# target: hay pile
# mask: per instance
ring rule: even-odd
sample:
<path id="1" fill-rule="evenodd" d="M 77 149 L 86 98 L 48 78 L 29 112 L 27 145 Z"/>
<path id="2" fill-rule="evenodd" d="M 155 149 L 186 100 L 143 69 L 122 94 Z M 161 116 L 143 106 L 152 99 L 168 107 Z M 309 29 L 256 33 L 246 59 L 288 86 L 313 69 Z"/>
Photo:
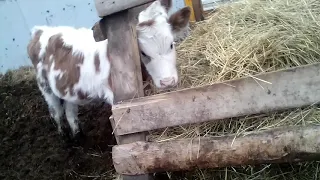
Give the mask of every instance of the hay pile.
<path id="1" fill-rule="evenodd" d="M 217 11 L 209 15 L 205 21 L 196 24 L 190 36 L 177 47 L 179 60 L 180 78 L 179 88 L 195 87 L 249 76 L 271 71 L 320 62 L 320 1 L 316 0 L 247 0 L 221 6 Z M 150 132 L 149 140 L 154 141 L 164 141 L 182 138 L 195 138 L 201 136 L 220 136 L 228 134 L 233 134 L 240 136 L 249 131 L 259 131 L 281 126 L 296 125 L 320 124 L 320 106 L 311 106 L 306 108 L 247 117 L 235 118 L 212 122 L 163 129 Z M 265 165 L 258 167 L 228 168 L 216 170 L 199 170 L 179 176 L 180 178 L 195 179 L 213 179 L 213 177 L 228 179 L 285 179 L 284 174 L 289 175 L 288 179 L 312 179 L 320 178 L 320 162 L 313 162 L 304 164 L 289 165 L 284 168 L 277 165 Z M 263 87 L 265 83 L 256 81 Z"/>
<path id="2" fill-rule="evenodd" d="M 198 23 L 190 36 L 177 47 L 178 52 L 181 81 L 180 88 L 200 86 L 213 83 L 276 70 L 318 62 L 320 57 L 320 2 L 315 0 L 250 0 L 248 1 L 242 1 L 219 8 L 216 12 L 209 16 L 206 21 Z"/>

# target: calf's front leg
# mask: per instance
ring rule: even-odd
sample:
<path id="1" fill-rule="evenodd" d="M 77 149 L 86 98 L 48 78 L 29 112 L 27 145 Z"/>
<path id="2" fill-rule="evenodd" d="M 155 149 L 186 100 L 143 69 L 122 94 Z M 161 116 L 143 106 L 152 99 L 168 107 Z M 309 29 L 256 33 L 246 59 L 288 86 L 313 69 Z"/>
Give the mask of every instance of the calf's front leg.
<path id="1" fill-rule="evenodd" d="M 75 137 L 76 134 L 80 132 L 79 126 L 78 113 L 78 105 L 70 102 L 65 101 L 65 110 L 66 118 L 70 127 L 71 128 L 73 137 Z"/>

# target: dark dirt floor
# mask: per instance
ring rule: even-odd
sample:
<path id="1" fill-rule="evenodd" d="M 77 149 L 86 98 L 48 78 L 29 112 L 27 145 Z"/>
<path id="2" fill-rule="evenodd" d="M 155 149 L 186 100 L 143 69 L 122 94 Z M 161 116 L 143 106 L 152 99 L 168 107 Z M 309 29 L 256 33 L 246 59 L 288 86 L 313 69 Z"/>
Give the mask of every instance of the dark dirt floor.
<path id="1" fill-rule="evenodd" d="M 110 112 L 104 105 L 87 106 L 80 108 L 79 115 L 82 129 L 84 130 L 85 138 L 78 144 L 73 143 L 62 138 L 58 133 L 53 121 L 50 119 L 47 106 L 38 89 L 34 77 L 33 72 L 28 67 L 17 71 L 8 73 L 4 76 L 0 75 L 0 179 L 9 180 L 13 179 L 34 180 L 40 179 L 45 180 L 68 179 L 66 180 L 81 179 L 102 179 L 106 180 L 113 179 L 115 172 L 113 168 L 111 157 L 111 147 L 115 144 L 115 140 L 111 134 L 112 130 L 108 120 Z M 252 167 L 230 168 L 214 170 L 195 170 L 191 172 L 182 172 L 157 174 L 156 179 L 166 180 L 169 177 L 176 180 L 181 179 L 185 180 L 202 179 L 270 179 L 303 179 L 307 180 L 316 179 L 320 179 L 320 162 L 313 162 L 293 165 L 285 165 L 279 168 L 279 165 Z"/>
<path id="2" fill-rule="evenodd" d="M 80 145 L 65 141 L 58 133 L 54 123 L 49 117 L 47 106 L 38 89 L 31 72 L 26 69 L 24 71 L 12 73 L 8 73 L 4 76 L 0 77 L 0 139 L 1 143 L 0 148 L 0 179 L 86 179 L 86 177 L 104 177 L 104 179 L 111 179 L 113 172 L 113 168 L 110 154 L 111 148 L 115 141 L 111 134 L 111 128 L 108 119 L 110 112 L 107 108 L 103 108 L 101 104 L 94 107 L 81 107 L 79 115 L 82 127 L 86 136 Z"/>

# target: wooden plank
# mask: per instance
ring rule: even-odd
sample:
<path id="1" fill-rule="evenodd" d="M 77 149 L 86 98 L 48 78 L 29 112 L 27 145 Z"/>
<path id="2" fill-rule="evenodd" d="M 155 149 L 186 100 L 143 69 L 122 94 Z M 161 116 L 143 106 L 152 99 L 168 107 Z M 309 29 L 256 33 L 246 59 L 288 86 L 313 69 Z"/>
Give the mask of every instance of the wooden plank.
<path id="1" fill-rule="evenodd" d="M 108 40 L 108 51 L 107 55 L 111 63 L 111 77 L 112 87 L 115 97 L 115 102 L 125 100 L 129 100 L 135 97 L 143 96 L 141 68 L 139 48 L 138 47 L 135 27 L 137 26 L 135 24 L 131 23 L 132 19 L 127 9 L 125 11 L 108 16 L 103 19 L 104 29 L 106 29 Z"/>
<path id="2" fill-rule="evenodd" d="M 204 19 L 203 11 L 202 2 L 201 0 L 192 0 L 192 2 L 194 13 L 195 19 L 198 23 L 198 21 L 203 21 Z"/>
<path id="3" fill-rule="evenodd" d="M 191 11 L 190 20 L 190 22 L 195 22 L 196 20 L 195 16 L 194 9 L 193 5 L 192 0 L 184 0 L 186 6 L 190 7 Z"/>
<path id="4" fill-rule="evenodd" d="M 204 20 L 203 11 L 202 3 L 201 0 L 184 0 L 186 6 L 190 7 L 191 9 L 190 21 L 192 22 L 196 22 Z"/>
<path id="5" fill-rule="evenodd" d="M 107 39 L 107 28 L 106 30 L 107 25 L 104 21 L 104 25 L 102 24 L 103 20 L 104 19 L 101 19 L 95 23 L 91 29 L 93 30 L 93 35 L 96 42 L 102 41 L 106 39 Z M 147 8 L 152 2 L 150 2 L 145 4 L 144 4 L 134 8 L 128 10 L 128 11 L 130 15 L 133 19 L 132 20 L 132 24 L 137 24 L 138 22 L 138 14 L 143 10 Z"/>
<path id="6" fill-rule="evenodd" d="M 309 105 L 320 101 L 320 63 L 309 65 L 258 75 L 253 78 L 249 77 L 201 87 L 193 88 L 136 99 L 131 102 L 120 104 L 113 107 L 114 120 L 118 123 L 116 130 L 118 134 L 125 134 L 151 130 L 193 123 L 198 123 L 208 121 L 261 113 L 298 107 Z M 270 84 L 259 81 L 257 78 L 272 83 Z"/>
<path id="7" fill-rule="evenodd" d="M 149 2 L 153 1 L 155 0 L 95 0 L 95 6 L 99 17 L 102 17 L 110 15 L 114 13 L 129 9 Z"/>
<path id="8" fill-rule="evenodd" d="M 140 56 L 137 40 L 136 29 L 135 31 L 138 13 L 146 6 L 143 6 L 113 14 L 102 19 L 98 26 L 94 27 L 98 33 L 94 35 L 96 40 L 101 38 L 100 33 L 104 39 L 108 37 L 108 48 L 107 52 L 111 65 L 111 73 L 110 78 L 114 95 L 114 102 L 116 103 L 123 100 L 129 100 L 135 97 L 140 97 L 144 96 L 143 89 Z M 124 144 L 139 141 L 146 141 L 146 133 L 142 132 L 121 136 L 119 136 L 115 131 L 115 136 L 118 144 Z M 151 180 L 152 176 L 148 174 L 137 176 L 122 176 L 123 180 Z M 116 127 L 113 118 L 109 118 L 114 129 Z"/>
<path id="9" fill-rule="evenodd" d="M 308 127 L 292 127 L 252 133 L 235 139 L 235 136 L 213 137 L 175 140 L 161 143 L 149 142 L 137 142 L 124 145 L 114 146 L 112 154 L 115 168 L 118 173 L 132 175 L 157 172 L 172 171 L 191 170 L 196 167 L 203 168 L 211 168 L 246 165 L 252 165 L 266 163 L 272 163 L 295 162 L 320 160 L 320 126 L 312 126 Z"/>

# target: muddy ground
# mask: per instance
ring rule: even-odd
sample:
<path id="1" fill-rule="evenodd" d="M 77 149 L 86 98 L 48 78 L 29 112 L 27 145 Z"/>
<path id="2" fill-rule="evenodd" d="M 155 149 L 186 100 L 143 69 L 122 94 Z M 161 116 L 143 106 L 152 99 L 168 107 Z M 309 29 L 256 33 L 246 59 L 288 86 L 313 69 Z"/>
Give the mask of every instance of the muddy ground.
<path id="1" fill-rule="evenodd" d="M 0 179 L 10 180 L 15 179 L 31 180 L 36 179 L 46 180 L 47 179 L 65 179 L 69 180 L 78 179 L 102 179 L 107 180 L 116 178 L 111 157 L 111 147 L 117 143 L 112 134 L 112 129 L 108 119 L 111 114 L 111 108 L 102 104 L 80 107 L 79 112 L 79 119 L 85 136 L 80 141 L 75 143 L 67 138 L 60 136 L 57 131 L 54 120 L 50 118 L 47 106 L 37 87 L 33 70 L 27 66 L 18 70 L 10 72 L 4 75 L 0 75 Z M 156 179 L 164 179 L 163 175 L 159 174 Z M 63 122 L 67 124 L 65 117 Z"/>
<path id="2" fill-rule="evenodd" d="M 17 71 L 8 73 L 4 76 L 0 75 L 0 179 L 10 180 L 15 179 L 31 180 L 36 179 L 46 180 L 49 179 L 66 179 L 70 180 L 77 179 L 103 179 L 108 180 L 114 178 L 115 172 L 113 168 L 111 157 L 111 147 L 115 144 L 115 140 L 111 134 L 112 130 L 108 120 L 110 114 L 110 110 L 102 104 L 91 106 L 81 107 L 79 114 L 82 130 L 83 128 L 85 136 L 80 142 L 80 144 L 76 144 L 61 137 L 57 132 L 55 125 L 49 116 L 47 106 L 37 87 L 33 72 L 28 67 Z M 182 179 L 186 180 L 201 179 L 304 179 L 320 179 L 319 162 L 311 162 L 313 163 L 290 165 L 287 164 L 282 166 L 276 165 L 269 166 L 263 165 L 255 167 L 247 167 L 212 170 L 197 170 L 190 172 L 182 172 L 157 174 L 156 179 Z"/>
<path id="3" fill-rule="evenodd" d="M 0 158 L 0 179 L 76 179 L 88 177 L 103 177 L 109 180 L 112 176 L 113 168 L 110 154 L 111 146 L 116 142 L 111 135 L 111 128 L 108 119 L 110 112 L 100 105 L 93 107 L 89 107 L 81 108 L 79 116 L 81 120 L 82 127 L 86 136 L 80 144 L 75 144 L 60 136 L 57 132 L 55 125 L 49 116 L 47 106 L 38 89 L 31 72 L 27 70 L 24 72 L 9 73 L 2 77 L 0 83 L 0 115 L 1 119 L 0 123 L 0 139 L 1 143 Z"/>

